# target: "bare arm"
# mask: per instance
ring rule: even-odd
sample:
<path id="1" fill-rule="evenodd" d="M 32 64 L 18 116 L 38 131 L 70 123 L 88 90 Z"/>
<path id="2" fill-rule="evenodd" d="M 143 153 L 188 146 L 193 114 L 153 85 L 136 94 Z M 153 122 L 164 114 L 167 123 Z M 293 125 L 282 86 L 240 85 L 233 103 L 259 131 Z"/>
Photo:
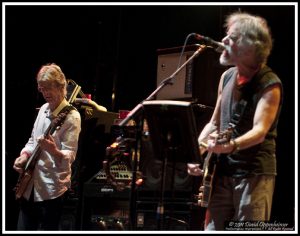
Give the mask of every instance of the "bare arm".
<path id="1" fill-rule="evenodd" d="M 275 85 L 265 90 L 257 105 L 253 121 L 253 125 L 252 129 L 247 132 L 243 135 L 235 139 L 235 141 L 241 149 L 245 149 L 251 147 L 264 141 L 265 137 L 274 121 L 279 107 L 280 102 L 281 92 L 279 85 Z M 220 145 L 210 144 L 207 150 L 217 153 L 230 153 L 234 148 L 234 144 L 232 141 L 226 145 Z"/>
<path id="2" fill-rule="evenodd" d="M 279 85 L 275 85 L 267 89 L 259 101 L 255 113 L 253 123 L 253 128 L 243 135 L 237 138 L 235 141 L 239 143 L 241 150 L 255 145 L 260 143 L 264 141 L 265 137 L 274 121 L 279 107 L 280 102 L 281 92 Z"/>

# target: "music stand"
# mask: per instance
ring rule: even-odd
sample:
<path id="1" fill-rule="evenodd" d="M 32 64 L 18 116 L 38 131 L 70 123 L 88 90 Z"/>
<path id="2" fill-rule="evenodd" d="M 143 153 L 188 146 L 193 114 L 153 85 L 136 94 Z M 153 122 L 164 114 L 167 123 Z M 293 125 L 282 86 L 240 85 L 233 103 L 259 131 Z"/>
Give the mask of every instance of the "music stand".
<path id="1" fill-rule="evenodd" d="M 165 186 L 165 178 L 167 161 L 170 161 L 174 163 L 178 162 L 187 163 L 195 163 L 202 164 L 203 160 L 198 147 L 198 136 L 195 119 L 191 102 L 184 101 L 162 100 L 143 101 L 144 114 L 148 124 L 150 137 L 152 142 L 155 155 L 155 158 L 162 160 L 162 168 L 161 191 L 160 199 L 157 210 L 158 229 L 162 228 L 163 217 L 164 213 L 163 197 Z M 174 184 L 174 171 L 173 169 L 172 183 Z"/>
<path id="2" fill-rule="evenodd" d="M 149 129 L 151 141 L 152 141 L 155 154 L 159 159 L 163 158 L 161 155 L 166 144 L 176 145 L 176 150 L 177 154 L 175 157 L 177 162 L 190 163 L 198 163 L 202 164 L 203 160 L 200 154 L 198 146 L 198 136 L 194 114 L 191 102 L 184 101 L 162 100 L 153 100 L 151 101 L 144 101 L 143 104 L 145 117 L 147 121 Z"/>

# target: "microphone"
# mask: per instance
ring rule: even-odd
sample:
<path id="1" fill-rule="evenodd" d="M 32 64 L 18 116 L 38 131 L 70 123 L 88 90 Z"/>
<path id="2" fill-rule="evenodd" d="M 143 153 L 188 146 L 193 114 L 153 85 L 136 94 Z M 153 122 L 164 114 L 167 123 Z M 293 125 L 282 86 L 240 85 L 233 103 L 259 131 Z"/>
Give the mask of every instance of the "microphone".
<path id="1" fill-rule="evenodd" d="M 208 45 L 209 46 L 213 47 L 217 52 L 222 53 L 222 51 L 226 49 L 225 45 L 223 43 L 219 42 L 216 41 L 208 37 L 200 35 L 200 34 L 195 33 L 193 34 L 194 36 L 197 40 L 201 40 L 205 41 Z"/>

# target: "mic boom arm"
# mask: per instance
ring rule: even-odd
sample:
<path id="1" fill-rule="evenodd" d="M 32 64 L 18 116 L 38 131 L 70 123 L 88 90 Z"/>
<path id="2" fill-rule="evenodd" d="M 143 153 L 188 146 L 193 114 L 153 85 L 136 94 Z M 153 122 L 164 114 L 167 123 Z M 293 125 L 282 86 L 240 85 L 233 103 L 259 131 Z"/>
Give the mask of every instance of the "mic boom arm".
<path id="1" fill-rule="evenodd" d="M 183 68 L 192 60 L 201 52 L 205 49 L 206 49 L 206 45 L 200 45 L 198 49 L 194 52 L 194 54 L 190 57 L 170 76 L 163 80 L 160 84 L 145 100 L 140 103 L 132 110 L 130 112 L 125 119 L 122 120 L 119 124 L 119 126 L 123 126 L 125 125 L 139 113 L 143 106 L 142 104 L 144 101 L 148 101 L 153 99 L 156 94 L 167 84 L 169 84 L 171 79 L 173 79 L 181 70 Z"/>
<path id="2" fill-rule="evenodd" d="M 208 46 L 209 46 L 213 47 L 216 51 L 220 53 L 224 50 L 226 49 L 226 47 L 223 43 L 219 42 L 216 41 L 208 37 L 200 35 L 201 34 L 193 33 L 194 37 L 198 40 L 202 40 L 208 44 Z"/>

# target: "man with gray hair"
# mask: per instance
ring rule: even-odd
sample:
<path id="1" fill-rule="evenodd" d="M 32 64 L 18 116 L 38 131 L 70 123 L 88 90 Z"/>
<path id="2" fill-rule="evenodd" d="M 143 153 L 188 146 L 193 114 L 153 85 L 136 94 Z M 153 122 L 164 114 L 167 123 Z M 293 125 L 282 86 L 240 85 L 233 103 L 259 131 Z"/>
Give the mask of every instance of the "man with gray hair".
<path id="1" fill-rule="evenodd" d="M 67 82 L 64 74 L 59 66 L 53 63 L 42 66 L 37 75 L 37 84 L 39 92 L 41 92 L 46 102 L 40 109 L 34 124 L 30 138 L 20 153 L 20 155 L 15 161 L 13 167 L 20 175 L 16 188 L 16 197 L 20 202 L 20 211 L 17 230 L 58 230 L 63 205 L 63 197 L 71 185 L 71 166 L 75 159 L 78 147 L 78 141 L 81 128 L 81 118 L 79 112 L 71 105 L 66 100 L 66 90 Z"/>
<path id="2" fill-rule="evenodd" d="M 209 122 L 200 133 L 198 140 L 201 154 L 207 151 L 213 158 L 203 167 L 196 165 L 188 164 L 188 173 L 192 175 L 203 175 L 204 182 L 200 189 L 199 200 L 207 208 L 205 222 L 205 230 L 237 230 L 237 227 L 245 227 L 244 221 L 266 221 L 270 220 L 272 201 L 275 183 L 276 169 L 276 147 L 277 125 L 282 104 L 282 84 L 279 78 L 266 64 L 272 48 L 272 37 L 266 20 L 261 17 L 241 12 L 235 12 L 228 16 L 226 20 L 227 35 L 221 40 L 225 48 L 220 57 L 220 63 L 231 67 L 223 73 L 219 83 L 218 96 L 214 112 Z M 238 225 L 234 223 L 242 222 Z M 211 185 L 207 184 L 206 179 Z"/>

